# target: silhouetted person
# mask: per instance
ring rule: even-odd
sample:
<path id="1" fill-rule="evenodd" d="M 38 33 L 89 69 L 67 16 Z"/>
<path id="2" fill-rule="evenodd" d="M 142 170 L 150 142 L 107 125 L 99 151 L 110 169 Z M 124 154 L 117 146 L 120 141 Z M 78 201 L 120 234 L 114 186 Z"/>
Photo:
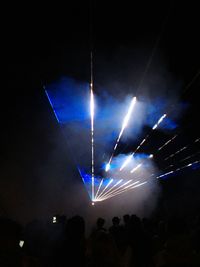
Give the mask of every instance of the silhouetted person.
<path id="1" fill-rule="evenodd" d="M 122 248 L 123 250 L 125 237 L 124 234 L 123 229 L 120 225 L 120 219 L 117 217 L 113 217 L 112 221 L 113 225 L 109 228 L 109 231 L 113 239 L 114 240 L 116 245 L 117 245 L 117 247 L 120 251 L 121 252 Z"/>
<path id="2" fill-rule="evenodd" d="M 103 218 L 98 218 L 96 224 L 96 228 L 92 233 L 89 244 L 88 267 L 118 267 L 119 265 L 119 257 L 118 253 L 117 248 L 113 239 L 109 233 L 108 233 L 104 227 L 105 221 Z"/>

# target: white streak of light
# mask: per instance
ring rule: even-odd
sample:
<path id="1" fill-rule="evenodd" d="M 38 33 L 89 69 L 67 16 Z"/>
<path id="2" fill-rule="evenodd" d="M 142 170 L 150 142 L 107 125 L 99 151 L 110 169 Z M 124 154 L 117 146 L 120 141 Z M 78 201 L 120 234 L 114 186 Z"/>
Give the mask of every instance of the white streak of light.
<path id="1" fill-rule="evenodd" d="M 188 148 L 188 146 L 186 146 L 182 148 L 169 156 L 164 159 L 164 160 L 168 160 L 168 159 L 173 157 L 178 154 L 184 150 Z"/>
<path id="2" fill-rule="evenodd" d="M 147 183 L 147 181 L 143 182 L 139 184 L 132 187 L 131 188 L 131 189 L 142 186 L 143 185 Z"/>
<path id="3" fill-rule="evenodd" d="M 113 181 L 113 179 L 111 179 L 102 191 L 99 195 L 97 199 L 99 199 L 99 198 L 108 187 Z"/>
<path id="4" fill-rule="evenodd" d="M 128 188 L 120 188 L 122 189 L 115 191 L 117 192 L 112 192 L 106 195 L 102 198 L 101 197 L 101 201 L 109 198 L 113 196 L 117 195 L 126 191 L 129 191 L 131 189 L 127 187 Z M 133 183 L 129 186 L 132 186 L 140 182 L 138 181 L 137 181 Z"/>
<path id="5" fill-rule="evenodd" d="M 131 160 L 134 154 L 133 152 L 126 160 L 121 167 L 120 170 L 121 171 L 126 167 Z"/>
<path id="6" fill-rule="evenodd" d="M 162 115 L 160 119 L 158 121 L 152 128 L 152 130 L 155 130 L 163 120 L 167 115 L 168 114 L 163 114 L 165 115 Z"/>
<path id="7" fill-rule="evenodd" d="M 193 154 L 189 156 L 188 156 L 185 158 L 179 161 L 182 162 L 186 160 L 195 156 L 200 153 L 200 151 L 198 152 Z"/>
<path id="8" fill-rule="evenodd" d="M 129 189 L 125 189 L 119 192 L 117 192 L 114 194 L 110 195 L 107 197 L 102 199 L 102 201 L 113 197 L 123 193 L 127 191 L 131 191 L 130 190 L 135 188 L 138 187 L 139 187 L 147 183 L 147 181 L 146 181 L 144 182 L 143 182 L 134 186 L 130 187 Z M 138 181 L 136 182 L 134 183 L 136 183 L 140 182 Z"/>
<path id="9" fill-rule="evenodd" d="M 125 117 L 123 121 L 122 127 L 118 137 L 116 143 L 114 147 L 114 151 L 116 150 L 119 142 L 124 131 L 127 126 L 131 116 L 131 114 L 133 110 L 134 106 L 136 102 L 136 97 L 133 97 L 133 98 L 130 105 L 128 112 Z M 109 164 L 108 167 L 111 164 L 112 159 L 114 155 L 114 152 L 113 152 L 108 163 Z M 106 168 L 108 169 L 106 171 L 110 169 Z"/>
<path id="10" fill-rule="evenodd" d="M 130 173 L 133 173 L 134 172 L 142 166 L 142 163 L 139 164 L 130 171 Z"/>
<path id="11" fill-rule="evenodd" d="M 159 148 L 158 147 L 158 151 L 160 151 L 162 149 L 175 139 L 178 135 L 176 135 L 173 137 L 165 143 Z"/>
<path id="12" fill-rule="evenodd" d="M 121 188 L 128 184 L 132 181 L 132 180 L 133 179 L 129 180 L 117 188 L 116 188 L 109 193 L 108 195 L 113 193 L 117 191 Z M 107 194 L 102 194 L 105 196 L 107 196 Z"/>
<path id="13" fill-rule="evenodd" d="M 174 171 L 169 171 L 171 172 L 168 172 L 156 177 L 157 179 L 165 176 L 169 174 L 174 173 Z"/>
<path id="14" fill-rule="evenodd" d="M 97 191 L 95 196 L 94 200 L 97 198 L 98 194 L 99 191 L 102 185 L 103 181 L 103 178 L 100 183 Z"/>
<path id="15" fill-rule="evenodd" d="M 91 146 L 92 162 L 92 172 L 91 170 L 92 176 L 92 200 L 94 200 L 94 101 L 93 88 L 93 84 L 91 81 L 90 87 L 91 85 L 90 98 L 90 107 L 91 123 Z"/>
<path id="16" fill-rule="evenodd" d="M 124 180 L 122 179 L 120 180 L 115 184 L 108 190 L 106 192 L 105 191 L 103 195 L 101 195 L 101 199 L 104 195 L 106 195 L 114 188 L 118 185 Z"/>

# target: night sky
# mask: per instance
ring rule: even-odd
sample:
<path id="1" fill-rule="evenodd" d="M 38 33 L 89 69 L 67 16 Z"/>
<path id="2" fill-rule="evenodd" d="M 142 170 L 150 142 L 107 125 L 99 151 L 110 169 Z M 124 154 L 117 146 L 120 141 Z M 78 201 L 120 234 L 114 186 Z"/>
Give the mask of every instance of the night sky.
<path id="1" fill-rule="evenodd" d="M 90 50 L 92 42 L 94 54 L 94 82 L 97 94 L 100 87 L 111 84 L 114 79 L 128 89 L 124 93 L 131 93 L 130 82 L 138 84 L 137 77 L 141 77 L 155 44 L 159 40 L 149 72 L 155 67 L 154 72 L 159 65 L 168 71 L 163 74 L 169 75 L 178 84 L 174 94 L 178 95 L 180 101 L 187 106 L 179 120 L 180 127 L 184 132 L 182 141 L 190 144 L 190 138 L 199 137 L 199 103 L 198 92 L 200 85 L 200 76 L 195 76 L 200 70 L 199 8 L 192 3 L 170 4 L 170 1 L 157 3 L 153 1 L 135 1 L 128 3 L 123 1 L 118 4 L 113 1 L 94 1 L 91 8 L 89 1 L 66 2 L 64 6 L 55 3 L 45 7 L 38 5 L 18 6 L 8 6 L 4 8 L 3 30 L 0 36 L 4 47 L 1 51 L 1 64 L 4 71 L 1 89 L 1 142 L 0 207 L 0 213 L 24 222 L 37 218 L 47 218 L 56 213 L 64 213 L 69 214 L 79 212 L 84 205 L 89 205 L 89 200 L 68 150 L 65 139 L 51 109 L 43 89 L 43 85 L 48 85 L 64 76 L 71 77 L 79 81 L 88 82 L 90 77 Z M 198 190 L 200 184 L 199 179 L 199 170 L 190 173 L 182 174 L 181 179 L 177 176 L 171 180 L 162 182 L 163 190 L 163 195 L 172 194 L 175 199 L 181 196 L 181 201 L 188 204 L 188 211 L 195 201 L 199 206 Z M 113 85 L 110 93 L 114 95 L 119 93 Z M 132 79 L 131 70 L 135 71 L 136 75 Z M 149 94 L 153 96 L 157 93 L 151 90 Z M 151 82 L 151 76 L 146 76 L 147 81 Z M 80 197 L 81 201 L 77 201 L 77 191 Z"/>

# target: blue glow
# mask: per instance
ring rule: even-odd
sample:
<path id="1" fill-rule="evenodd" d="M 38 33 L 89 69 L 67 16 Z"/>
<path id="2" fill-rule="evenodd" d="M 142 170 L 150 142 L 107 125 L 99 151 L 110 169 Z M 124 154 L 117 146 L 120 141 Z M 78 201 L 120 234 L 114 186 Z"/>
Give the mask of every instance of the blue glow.
<path id="1" fill-rule="evenodd" d="M 177 128 L 179 126 L 177 124 L 168 117 L 167 116 L 160 126 L 160 128 L 164 129 L 173 130 Z"/>
<path id="2" fill-rule="evenodd" d="M 197 162 L 192 164 L 192 169 L 194 170 L 198 170 L 200 167 L 200 162 Z"/>
<path id="3" fill-rule="evenodd" d="M 81 121 L 85 120 L 89 118 L 89 114 L 87 98 L 89 91 L 89 83 L 79 83 L 72 79 L 68 78 L 63 78 L 59 81 L 46 87 L 46 94 L 54 112 L 58 122 L 63 124 L 68 122 L 75 121 Z"/>

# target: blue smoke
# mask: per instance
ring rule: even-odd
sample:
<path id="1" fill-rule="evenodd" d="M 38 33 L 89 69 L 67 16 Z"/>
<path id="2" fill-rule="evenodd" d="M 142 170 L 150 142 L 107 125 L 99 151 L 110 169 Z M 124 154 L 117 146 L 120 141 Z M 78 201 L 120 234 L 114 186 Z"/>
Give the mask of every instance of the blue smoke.
<path id="1" fill-rule="evenodd" d="M 89 95 L 89 83 L 79 83 L 72 79 L 68 78 L 63 78 L 58 81 L 50 85 L 45 88 L 51 105 L 59 122 L 63 124 L 73 121 L 83 121 L 88 119 L 90 115 L 88 107 L 87 98 Z"/>

